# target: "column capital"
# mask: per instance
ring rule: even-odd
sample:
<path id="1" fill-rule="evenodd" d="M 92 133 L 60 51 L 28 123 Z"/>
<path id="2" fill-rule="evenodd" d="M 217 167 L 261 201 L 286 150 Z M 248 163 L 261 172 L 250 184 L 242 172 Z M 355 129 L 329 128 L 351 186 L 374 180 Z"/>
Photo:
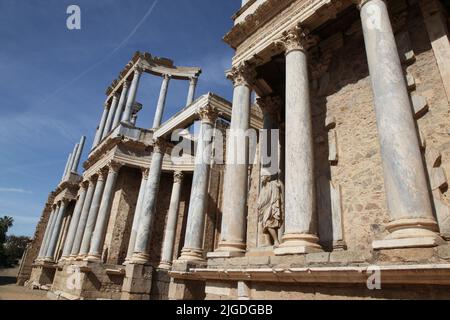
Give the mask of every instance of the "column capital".
<path id="1" fill-rule="evenodd" d="M 104 181 L 108 171 L 106 167 L 104 167 L 100 169 L 96 172 L 97 177 L 98 175 L 97 181 Z"/>
<path id="2" fill-rule="evenodd" d="M 181 183 L 183 179 L 184 175 L 182 171 L 174 171 L 174 183 Z"/>
<path id="3" fill-rule="evenodd" d="M 62 206 L 62 204 L 66 205 L 71 201 L 68 199 L 64 198 L 60 200 L 61 204 Z"/>
<path id="4" fill-rule="evenodd" d="M 148 179 L 149 173 L 149 168 L 141 168 L 142 173 L 142 177 L 145 179 Z"/>
<path id="5" fill-rule="evenodd" d="M 154 139 L 153 150 L 156 153 L 164 153 L 166 150 L 168 146 L 168 142 L 164 139 L 163 138 L 159 138 L 155 140 Z"/>
<path id="6" fill-rule="evenodd" d="M 281 47 L 285 50 L 285 55 L 292 51 L 298 50 L 306 52 L 310 48 L 318 43 L 318 37 L 310 34 L 309 30 L 305 28 L 300 25 L 298 25 L 293 28 L 287 31 L 283 32 L 282 37 L 274 43 L 278 46 Z"/>
<path id="7" fill-rule="evenodd" d="M 127 90 L 129 88 L 130 82 L 131 81 L 125 80 L 123 83 L 122 87 L 122 91 Z"/>
<path id="8" fill-rule="evenodd" d="M 352 1 L 360 11 L 362 7 L 366 4 L 372 1 L 370 0 L 352 0 Z M 380 0 L 384 2 L 386 1 L 384 0 Z"/>
<path id="9" fill-rule="evenodd" d="M 198 76 L 194 76 L 189 78 L 190 85 L 196 85 L 199 77 Z"/>
<path id="10" fill-rule="evenodd" d="M 139 66 L 141 65 L 136 65 L 134 66 L 133 67 L 133 71 L 135 74 L 139 74 L 139 75 L 143 73 L 144 71 L 143 67 Z"/>
<path id="11" fill-rule="evenodd" d="M 198 109 L 197 113 L 203 123 L 209 123 L 214 124 L 219 114 L 218 113 L 212 106 L 208 105 Z"/>
<path id="12" fill-rule="evenodd" d="M 261 97 L 257 98 L 257 105 L 262 109 L 263 113 L 270 114 L 277 114 L 282 106 L 282 100 L 280 97 L 276 96 L 267 96 L 265 97 Z"/>
<path id="13" fill-rule="evenodd" d="M 108 168 L 109 172 L 113 172 L 118 173 L 118 172 L 123 165 L 123 163 L 116 161 L 112 160 L 110 161 L 109 161 L 106 167 Z"/>
<path id="14" fill-rule="evenodd" d="M 172 75 L 170 74 L 164 74 L 163 73 L 162 78 L 167 81 L 171 79 L 172 77 Z"/>
<path id="15" fill-rule="evenodd" d="M 83 188 L 85 189 L 88 188 L 89 183 L 89 179 L 87 180 L 83 180 L 82 183 L 81 181 L 79 185 L 80 189 Z"/>
<path id="16" fill-rule="evenodd" d="M 228 71 L 226 75 L 228 79 L 232 81 L 235 87 L 240 86 L 246 86 L 251 87 L 256 77 L 256 72 L 254 66 L 253 66 L 247 62 L 244 62 L 236 66 L 232 67 L 232 69 Z"/>

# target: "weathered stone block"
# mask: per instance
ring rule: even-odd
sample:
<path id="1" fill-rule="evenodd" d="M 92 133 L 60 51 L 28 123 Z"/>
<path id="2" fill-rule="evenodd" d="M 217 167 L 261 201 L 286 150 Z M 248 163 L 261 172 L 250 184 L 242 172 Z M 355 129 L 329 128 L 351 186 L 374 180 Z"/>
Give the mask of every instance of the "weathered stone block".
<path id="1" fill-rule="evenodd" d="M 306 260 L 305 256 L 308 256 L 306 255 L 288 255 L 286 256 L 274 256 L 270 257 L 270 264 L 276 266 L 302 266 L 306 264 Z"/>
<path id="2" fill-rule="evenodd" d="M 450 259 L 450 244 L 446 244 L 448 245 L 443 245 L 438 247 L 437 250 L 438 256 L 441 258 L 446 259 Z"/>
<path id="3" fill-rule="evenodd" d="M 330 253 L 328 252 L 319 252 L 317 253 L 311 253 L 306 255 L 306 261 L 308 264 L 313 263 L 324 263 L 329 262 L 330 258 Z"/>
<path id="4" fill-rule="evenodd" d="M 365 262 L 371 258 L 370 252 L 366 251 L 338 251 L 336 252 L 332 252 L 330 255 L 330 262 L 347 263 L 361 263 Z"/>

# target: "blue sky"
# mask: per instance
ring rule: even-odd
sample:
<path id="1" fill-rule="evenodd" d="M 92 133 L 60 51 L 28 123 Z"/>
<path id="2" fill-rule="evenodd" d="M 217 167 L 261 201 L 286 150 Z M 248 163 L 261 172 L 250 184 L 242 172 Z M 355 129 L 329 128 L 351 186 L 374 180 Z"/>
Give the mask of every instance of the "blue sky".
<path id="1" fill-rule="evenodd" d="M 173 59 L 177 65 L 202 67 L 203 72 L 199 81 L 197 96 L 211 91 L 231 100 L 232 90 L 231 82 L 225 79 L 224 72 L 230 66 L 233 52 L 222 40 L 222 36 L 232 27 L 231 17 L 238 9 L 242 0 L 159 0 L 151 13 L 133 35 L 132 32 L 153 4 L 154 0 L 0 0 L 0 216 L 8 215 L 14 217 L 16 223 L 9 233 L 19 235 L 32 235 L 48 195 L 60 181 L 67 157 L 82 134 L 88 137 L 82 160 L 85 160 L 92 143 L 94 132 L 100 118 L 105 97 L 105 90 L 137 50 Z M 145 106 L 140 113 L 137 126 L 150 128 L 162 79 L 145 75 L 141 82 L 137 100 Z M 182 107 L 186 100 L 188 83 L 174 80 L 170 84 L 165 116 L 165 120 Z M 74 3 L 81 8 L 81 30 L 68 30 L 66 26 L 66 8 Z M 123 46 L 119 47 L 124 39 L 128 39 Z"/>

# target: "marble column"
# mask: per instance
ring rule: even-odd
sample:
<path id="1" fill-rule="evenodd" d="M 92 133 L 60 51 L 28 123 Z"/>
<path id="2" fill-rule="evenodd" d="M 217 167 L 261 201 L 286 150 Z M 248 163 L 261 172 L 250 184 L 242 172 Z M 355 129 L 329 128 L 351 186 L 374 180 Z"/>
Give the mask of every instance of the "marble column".
<path id="1" fill-rule="evenodd" d="M 63 199 L 65 200 L 62 200 L 59 206 L 58 212 L 54 222 L 53 227 L 51 231 L 51 235 L 49 239 L 48 246 L 45 256 L 45 261 L 50 262 L 54 262 L 54 259 L 55 251 L 57 243 L 61 229 L 62 223 L 68 203 L 68 200 Z"/>
<path id="2" fill-rule="evenodd" d="M 221 237 L 217 251 L 220 251 L 222 255 L 226 256 L 243 254 L 246 249 L 246 209 L 248 182 L 248 165 L 249 161 L 247 142 L 243 147 L 232 142 L 232 135 L 238 136 L 245 135 L 249 128 L 250 120 L 250 114 L 251 86 L 255 74 L 253 69 L 248 64 L 242 64 L 233 68 L 227 76 L 233 81 L 234 87 L 232 109 L 232 115 L 230 128 L 231 134 L 227 142 L 226 166 L 224 178 L 223 205 L 223 211 L 221 231 Z M 243 154 L 244 163 L 239 163 L 234 154 Z"/>
<path id="3" fill-rule="evenodd" d="M 79 148 L 80 147 L 78 143 L 74 146 L 74 148 L 72 154 L 71 161 L 70 161 L 68 173 L 69 173 L 73 172 L 74 164 L 75 164 L 76 156 L 78 152 Z"/>
<path id="4" fill-rule="evenodd" d="M 63 175 L 61 180 L 64 180 L 70 168 L 69 167 L 69 166 L 71 162 L 72 157 L 72 153 L 69 153 L 66 163 L 66 164 Z"/>
<path id="5" fill-rule="evenodd" d="M 286 61 L 286 81 L 285 120 L 286 135 L 285 140 L 287 152 L 285 158 L 285 228 L 280 247 L 274 250 L 276 254 L 291 254 L 321 251 L 321 247 L 318 243 L 314 173 L 314 153 L 309 84 L 307 50 L 316 43 L 315 38 L 309 35 L 307 30 L 297 26 L 285 33 L 280 42 L 285 51 Z"/>
<path id="6" fill-rule="evenodd" d="M 37 260 L 41 260 L 45 257 L 47 245 L 50 234 L 55 217 L 57 214 L 57 208 L 58 207 L 54 206 L 49 216 L 49 220 L 48 220 L 43 239 L 42 240 L 40 248 L 38 255 Z"/>
<path id="7" fill-rule="evenodd" d="M 82 208 L 74 239 L 70 254 L 70 257 L 74 259 L 78 256 L 80 250 L 83 237 L 89 213 L 89 211 L 96 185 L 94 177 L 90 177 L 88 181 L 88 187 L 85 198 Z"/>
<path id="8" fill-rule="evenodd" d="M 217 113 L 209 106 L 200 110 L 199 113 L 201 120 L 201 126 L 197 144 L 195 163 L 189 206 L 184 245 L 179 260 L 198 261 L 204 260 L 203 243 L 204 228 L 207 202 L 208 198 L 208 189 L 210 170 L 210 166 L 212 158 L 211 149 L 213 136 L 214 126 L 217 117 Z"/>
<path id="9" fill-rule="evenodd" d="M 140 217 L 142 209 L 142 205 L 145 194 L 145 188 L 148 178 L 149 173 L 149 169 L 147 168 L 142 170 L 142 177 L 138 197 L 134 214 L 132 227 L 130 235 L 129 243 L 127 251 L 127 255 L 124 264 L 127 264 L 131 260 L 134 250 L 136 239 L 137 232 L 140 224 Z"/>
<path id="10" fill-rule="evenodd" d="M 114 190 L 117 178 L 121 165 L 121 164 L 114 162 L 110 162 L 108 165 L 108 173 L 101 201 L 100 207 L 91 241 L 90 248 L 87 260 L 94 261 L 99 261 L 101 258 L 104 241 L 107 227 L 111 211 L 111 205 L 114 193 Z"/>
<path id="11" fill-rule="evenodd" d="M 105 172 L 102 168 L 98 173 L 98 177 L 92 201 L 90 207 L 81 245 L 80 251 L 78 255 L 77 259 L 81 259 L 86 258 L 90 248 L 90 244 L 98 213 L 102 197 L 104 186 Z"/>
<path id="12" fill-rule="evenodd" d="M 381 0 L 365 0 L 360 5 L 360 11 L 373 94 L 384 175 L 385 192 L 390 219 L 390 223 L 386 226 L 390 234 L 387 239 L 373 242 L 374 249 L 431 246 L 436 245 L 442 240 L 438 235 L 438 227 L 432 212 L 430 196 L 428 191 L 425 170 L 420 151 L 418 139 L 409 96 L 387 8 L 385 2 Z"/>
<path id="13" fill-rule="evenodd" d="M 104 128 L 105 127 L 109 111 L 109 108 L 107 104 L 105 104 L 104 109 L 99 126 L 96 133 L 93 144 L 92 149 L 93 149 L 100 143 L 102 136 Z"/>
<path id="14" fill-rule="evenodd" d="M 191 77 L 189 83 L 189 88 L 186 105 L 187 106 L 189 105 L 194 101 L 195 97 L 196 86 L 198 81 L 198 77 Z"/>
<path id="15" fill-rule="evenodd" d="M 73 216 L 71 220 L 68 232 L 63 250 L 62 257 L 60 258 L 65 259 L 69 257 L 72 249 L 76 234 L 82 210 L 86 196 L 86 192 L 88 187 L 88 183 L 89 182 L 85 181 L 81 183 L 77 201 L 74 209 Z"/>
<path id="16" fill-rule="evenodd" d="M 126 103 L 124 113 L 123 111 L 122 121 L 129 124 L 131 123 L 131 119 L 132 109 L 136 99 L 138 87 L 139 87 L 140 78 L 142 74 L 143 70 L 139 67 L 135 65 L 133 80 L 132 80 Z"/>
<path id="17" fill-rule="evenodd" d="M 159 268 L 164 269 L 170 269 L 172 264 L 173 252 L 174 245 L 176 233 L 177 221 L 179 209 L 181 190 L 182 183 L 183 177 L 183 173 L 179 171 L 174 171 L 174 178 L 169 208 L 164 237 L 162 248 L 161 259 L 159 266 Z"/>
<path id="18" fill-rule="evenodd" d="M 117 109 L 118 103 L 118 95 L 116 94 L 114 94 L 111 104 L 110 108 L 106 122 L 102 135 L 102 138 L 100 139 L 103 139 L 111 132 L 112 126 Z"/>
<path id="19" fill-rule="evenodd" d="M 160 93 L 156 110 L 153 123 L 153 127 L 154 129 L 159 127 L 161 123 L 165 105 L 167 95 L 168 87 L 171 76 L 166 74 L 164 75 L 163 76 L 163 81 L 161 87 Z"/>
<path id="20" fill-rule="evenodd" d="M 159 188 L 162 165 L 164 154 L 166 147 L 166 141 L 162 139 L 159 139 L 154 142 L 154 146 L 151 163 L 149 171 L 149 177 L 146 184 L 144 193 L 145 195 L 142 205 L 142 210 L 139 218 L 140 222 L 137 234 L 133 255 L 129 263 L 140 264 L 146 264 L 149 260 L 149 255 L 148 251 L 149 243 L 152 233 L 153 224 L 156 211 L 156 204 Z"/>
<path id="21" fill-rule="evenodd" d="M 83 151 L 86 138 L 85 136 L 82 136 L 78 145 L 77 151 L 74 158 L 71 170 L 76 173 L 78 172 L 78 168 L 81 157 Z"/>
<path id="22" fill-rule="evenodd" d="M 122 117 L 122 114 L 125 107 L 125 103 L 126 103 L 128 93 L 129 83 L 128 81 L 125 81 L 122 86 L 122 89 L 116 112 L 114 118 L 112 126 L 112 129 L 116 128 L 119 124 Z"/>

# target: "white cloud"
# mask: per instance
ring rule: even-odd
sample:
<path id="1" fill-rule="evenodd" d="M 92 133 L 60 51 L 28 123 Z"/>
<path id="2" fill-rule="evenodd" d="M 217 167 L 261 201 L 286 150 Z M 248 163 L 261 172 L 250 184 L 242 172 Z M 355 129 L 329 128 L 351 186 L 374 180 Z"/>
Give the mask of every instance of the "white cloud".
<path id="1" fill-rule="evenodd" d="M 32 193 L 31 191 L 19 188 L 4 188 L 0 187 L 0 192 L 4 192 L 21 193 L 26 193 L 30 194 Z"/>

